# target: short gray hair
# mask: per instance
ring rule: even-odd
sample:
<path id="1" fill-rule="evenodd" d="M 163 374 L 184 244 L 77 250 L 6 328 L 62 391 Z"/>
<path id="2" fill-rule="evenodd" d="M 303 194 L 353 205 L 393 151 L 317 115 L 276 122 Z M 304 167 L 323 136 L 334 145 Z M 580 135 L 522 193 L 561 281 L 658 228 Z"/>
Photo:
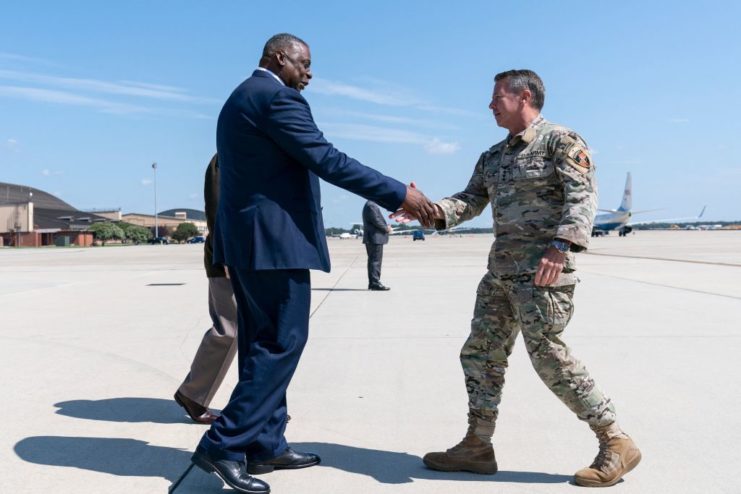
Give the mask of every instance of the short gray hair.
<path id="1" fill-rule="evenodd" d="M 280 33 L 271 37 L 265 44 L 262 55 L 262 59 L 264 60 L 281 51 L 284 51 L 295 44 L 300 44 L 308 47 L 308 44 L 296 36 L 288 33 Z"/>
<path id="2" fill-rule="evenodd" d="M 506 80 L 510 90 L 519 94 L 525 89 L 528 89 L 532 94 L 531 106 L 539 111 L 544 107 L 545 93 L 544 85 L 541 79 L 534 71 L 523 69 L 521 70 L 511 70 L 499 73 L 494 78 L 495 82 Z"/>

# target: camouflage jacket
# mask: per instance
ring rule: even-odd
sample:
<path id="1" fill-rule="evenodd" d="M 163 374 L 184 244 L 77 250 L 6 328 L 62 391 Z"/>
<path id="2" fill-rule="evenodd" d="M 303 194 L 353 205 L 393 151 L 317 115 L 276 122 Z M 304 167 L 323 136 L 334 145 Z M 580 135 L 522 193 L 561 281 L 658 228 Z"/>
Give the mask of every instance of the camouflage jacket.
<path id="1" fill-rule="evenodd" d="M 534 273 L 550 241 L 557 237 L 572 242 L 571 250 L 575 252 L 587 249 L 597 205 L 595 171 L 586 142 L 573 131 L 549 122 L 540 115 L 527 129 L 493 146 L 481 155 L 465 190 L 438 202 L 445 214 L 445 220 L 435 222 L 436 229 L 446 229 L 479 215 L 488 203 L 492 206 L 495 240 L 490 252 L 488 269 L 497 275 L 521 275 Z M 562 285 L 575 283 L 573 252 L 568 252 L 564 272 L 556 284 Z"/>

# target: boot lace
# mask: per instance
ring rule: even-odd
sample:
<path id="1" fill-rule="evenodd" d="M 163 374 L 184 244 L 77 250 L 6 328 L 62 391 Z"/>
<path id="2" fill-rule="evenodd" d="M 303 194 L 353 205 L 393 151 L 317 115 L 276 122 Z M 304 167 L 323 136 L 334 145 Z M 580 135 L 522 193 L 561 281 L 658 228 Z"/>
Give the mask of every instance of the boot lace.
<path id="1" fill-rule="evenodd" d="M 590 466 L 590 468 L 597 469 L 601 469 L 604 465 L 606 460 L 608 449 L 608 445 L 606 440 L 600 440 L 598 453 L 593 462 Z"/>

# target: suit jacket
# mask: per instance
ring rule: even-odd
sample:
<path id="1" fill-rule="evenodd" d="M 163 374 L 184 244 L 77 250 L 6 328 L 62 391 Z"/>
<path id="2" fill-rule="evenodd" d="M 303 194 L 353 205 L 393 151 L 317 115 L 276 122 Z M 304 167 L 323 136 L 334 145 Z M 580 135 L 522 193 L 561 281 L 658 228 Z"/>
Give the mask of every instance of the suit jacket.
<path id="1" fill-rule="evenodd" d="M 379 245 L 388 243 L 389 239 L 389 234 L 387 228 L 387 224 L 382 213 L 377 205 L 371 201 L 367 201 L 363 208 L 362 214 L 363 224 L 363 244 L 375 244 Z"/>
<path id="2" fill-rule="evenodd" d="M 284 86 L 270 74 L 257 69 L 252 75 L 235 89 L 222 108 L 217 125 L 217 147 L 220 171 L 220 200 L 214 233 L 214 262 L 250 271 L 280 269 L 314 269 L 330 271 L 330 263 L 322 217 L 319 178 L 378 203 L 390 210 L 396 210 L 405 198 L 406 188 L 404 184 L 363 165 L 339 151 L 326 141 L 314 122 L 309 105 L 297 90 Z"/>
<path id="3" fill-rule="evenodd" d="M 204 264 L 208 278 L 225 277 L 225 271 L 223 266 L 219 264 L 213 264 L 213 236 L 215 221 L 219 200 L 219 174 L 218 155 L 214 155 L 206 169 L 204 183 L 204 193 L 205 211 L 208 229 L 208 233 L 204 243 Z"/>

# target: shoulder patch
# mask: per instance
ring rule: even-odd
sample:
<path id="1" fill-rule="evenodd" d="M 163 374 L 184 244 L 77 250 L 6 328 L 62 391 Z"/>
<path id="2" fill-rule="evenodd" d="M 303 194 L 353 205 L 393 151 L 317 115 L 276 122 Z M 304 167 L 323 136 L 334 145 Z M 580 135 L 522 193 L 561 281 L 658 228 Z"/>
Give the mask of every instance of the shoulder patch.
<path id="1" fill-rule="evenodd" d="M 576 144 L 571 146 L 566 153 L 566 157 L 565 159 L 566 163 L 573 167 L 579 172 L 584 174 L 590 171 L 591 166 L 591 159 L 587 150 L 580 145 Z"/>

